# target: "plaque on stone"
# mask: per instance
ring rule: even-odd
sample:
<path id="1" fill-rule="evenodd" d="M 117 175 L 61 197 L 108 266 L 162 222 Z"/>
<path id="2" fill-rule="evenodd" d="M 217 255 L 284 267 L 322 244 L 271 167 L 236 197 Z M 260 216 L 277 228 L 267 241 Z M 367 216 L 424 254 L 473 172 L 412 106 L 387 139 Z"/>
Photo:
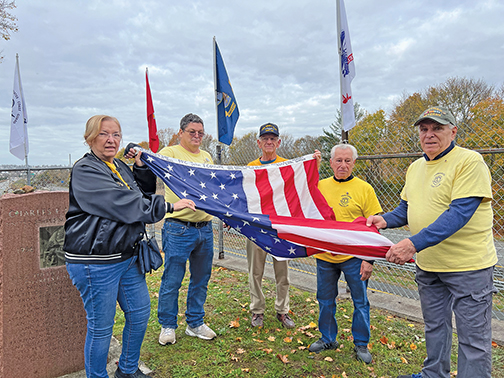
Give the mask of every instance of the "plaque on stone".
<path id="1" fill-rule="evenodd" d="M 80 296 L 77 290 L 72 284 L 65 267 L 62 248 L 64 234 L 63 227 L 68 204 L 68 192 L 36 192 L 22 195 L 8 194 L 0 197 L 0 377 L 7 378 L 29 377 L 34 378 L 53 378 L 84 369 L 84 346 L 86 331 L 86 316 Z"/>

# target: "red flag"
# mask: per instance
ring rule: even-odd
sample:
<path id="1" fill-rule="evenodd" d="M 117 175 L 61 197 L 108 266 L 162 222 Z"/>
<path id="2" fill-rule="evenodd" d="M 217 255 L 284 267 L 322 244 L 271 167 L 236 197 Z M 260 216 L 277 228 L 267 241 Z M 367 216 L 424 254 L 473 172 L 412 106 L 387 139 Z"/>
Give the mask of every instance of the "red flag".
<path id="1" fill-rule="evenodd" d="M 157 152 L 159 147 L 159 140 L 157 132 L 157 127 L 155 118 L 153 105 L 149 82 L 148 77 L 148 69 L 146 69 L 146 86 L 147 108 L 147 115 L 149 134 L 149 147 L 152 152 Z"/>

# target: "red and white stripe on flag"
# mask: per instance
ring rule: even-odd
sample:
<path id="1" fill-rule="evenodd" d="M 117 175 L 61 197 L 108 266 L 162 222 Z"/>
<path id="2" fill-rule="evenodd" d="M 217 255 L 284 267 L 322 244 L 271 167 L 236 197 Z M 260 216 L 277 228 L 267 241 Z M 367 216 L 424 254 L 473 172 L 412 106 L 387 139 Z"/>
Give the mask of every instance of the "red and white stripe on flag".
<path id="1" fill-rule="evenodd" d="M 361 217 L 357 218 L 354 222 L 342 222 L 326 220 L 320 220 L 310 219 L 308 223 L 304 219 L 276 216 L 270 216 L 270 220 L 274 229 L 277 230 L 278 236 L 286 240 L 306 247 L 308 256 L 322 251 L 333 252 L 355 256 L 363 259 L 372 260 L 378 258 L 383 258 L 387 251 L 393 244 L 389 239 L 379 234 L 375 226 L 367 227 L 365 218 Z"/>
<path id="2" fill-rule="evenodd" d="M 309 160 L 286 164 L 279 163 L 254 169 L 243 170 L 243 189 L 247 197 L 248 212 L 254 213 L 292 217 L 320 219 L 335 219 L 334 214 L 317 187 L 319 178 L 316 160 L 306 156 Z"/>

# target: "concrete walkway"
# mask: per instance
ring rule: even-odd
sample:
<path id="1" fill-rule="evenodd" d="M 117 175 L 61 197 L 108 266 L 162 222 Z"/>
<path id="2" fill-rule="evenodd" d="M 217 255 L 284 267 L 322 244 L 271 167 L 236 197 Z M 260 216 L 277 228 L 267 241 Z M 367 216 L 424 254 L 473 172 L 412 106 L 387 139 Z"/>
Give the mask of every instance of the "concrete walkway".
<path id="1" fill-rule="evenodd" d="M 385 310 L 393 314 L 412 321 L 419 322 L 423 322 L 419 301 L 398 296 L 374 291 L 370 289 L 368 295 L 371 307 Z M 291 286 L 311 292 L 316 292 L 316 275 L 290 270 L 289 275 Z M 214 253 L 214 265 L 241 272 L 247 272 L 247 264 L 246 259 L 230 254 L 226 254 L 224 259 L 218 259 L 218 254 Z M 121 347 L 117 339 L 112 339 L 109 355 L 109 362 L 107 369 L 111 378 L 113 378 L 121 351 Z M 500 345 L 504 345 L 504 321 L 493 319 L 492 322 L 493 340 Z M 265 271 L 265 277 L 274 280 L 274 273 L 272 264 L 266 264 Z M 85 372 L 83 371 L 66 375 L 59 378 L 86 378 Z M 346 292 L 346 287 L 342 284 L 339 291 L 341 298 L 349 298 L 350 294 Z M 139 366 L 143 372 L 147 374 L 151 372 L 142 362 Z"/>

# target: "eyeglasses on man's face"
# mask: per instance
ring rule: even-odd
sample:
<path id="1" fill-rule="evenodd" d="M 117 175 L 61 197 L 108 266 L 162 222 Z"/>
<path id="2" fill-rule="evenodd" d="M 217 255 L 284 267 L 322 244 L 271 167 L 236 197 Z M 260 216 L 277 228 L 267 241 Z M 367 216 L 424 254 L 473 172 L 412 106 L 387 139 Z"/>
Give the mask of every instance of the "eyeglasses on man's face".
<path id="1" fill-rule="evenodd" d="M 110 134 L 102 131 L 102 132 L 99 133 L 98 136 L 99 137 L 103 139 L 107 140 L 111 137 L 115 140 L 121 140 L 122 136 L 121 133 L 114 133 Z"/>
<path id="2" fill-rule="evenodd" d="M 202 138 L 203 137 L 205 136 L 205 132 L 204 131 L 188 130 L 183 130 L 190 134 L 191 137 L 197 136 Z"/>
<path id="3" fill-rule="evenodd" d="M 268 142 L 269 141 L 274 142 L 278 141 L 279 137 L 265 137 L 261 136 L 260 139 L 260 140 L 264 142 Z"/>

